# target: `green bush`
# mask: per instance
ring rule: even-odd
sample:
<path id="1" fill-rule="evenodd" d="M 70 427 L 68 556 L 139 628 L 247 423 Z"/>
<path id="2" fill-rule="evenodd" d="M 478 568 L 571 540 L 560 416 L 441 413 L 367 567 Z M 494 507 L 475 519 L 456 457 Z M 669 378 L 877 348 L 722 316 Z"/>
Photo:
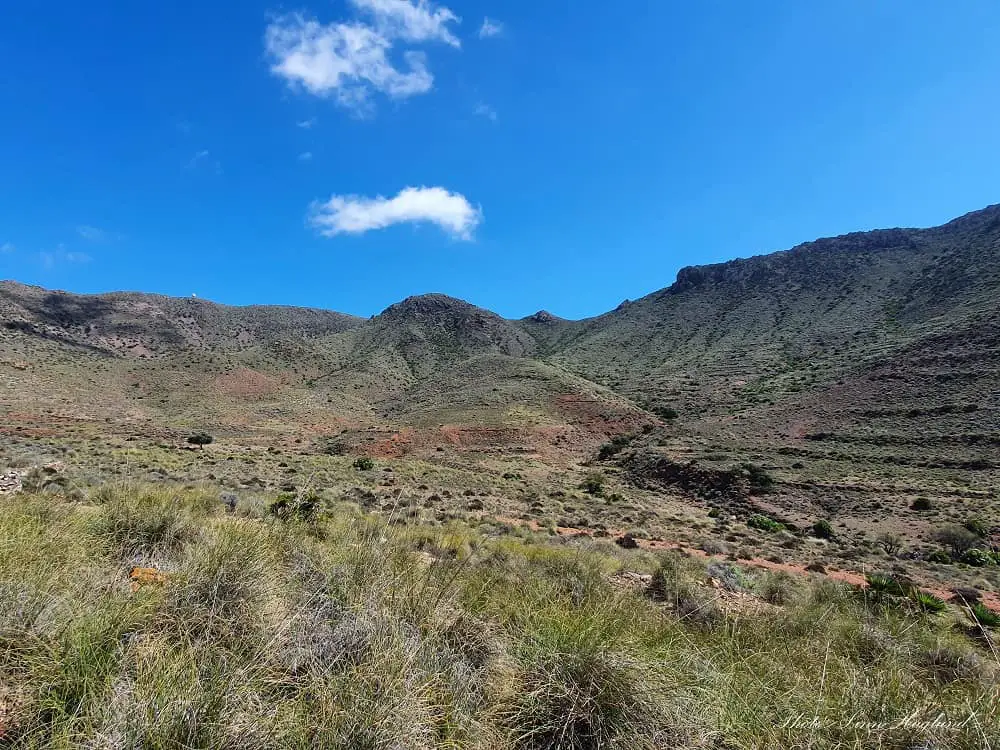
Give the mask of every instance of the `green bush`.
<path id="1" fill-rule="evenodd" d="M 747 525 L 752 528 L 773 533 L 783 531 L 785 528 L 784 524 L 763 514 L 753 514 L 747 521 Z"/>
<path id="2" fill-rule="evenodd" d="M 374 461 L 369 457 L 364 456 L 356 459 L 353 463 L 354 468 L 360 471 L 369 471 L 374 469 L 375 465 Z"/>
<path id="3" fill-rule="evenodd" d="M 917 497 L 910 505 L 910 509 L 917 511 L 928 511 L 932 509 L 932 504 L 930 499 L 926 497 Z"/>
<path id="4" fill-rule="evenodd" d="M 969 565 L 976 567 L 982 567 L 993 564 L 993 556 L 986 550 L 978 548 L 974 548 L 966 551 L 961 557 L 961 561 Z"/>

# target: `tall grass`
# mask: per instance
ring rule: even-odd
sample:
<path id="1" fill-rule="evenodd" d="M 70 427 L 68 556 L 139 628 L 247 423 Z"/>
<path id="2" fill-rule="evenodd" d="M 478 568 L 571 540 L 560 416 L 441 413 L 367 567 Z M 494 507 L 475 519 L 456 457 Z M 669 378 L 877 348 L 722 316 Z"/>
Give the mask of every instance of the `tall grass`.
<path id="1" fill-rule="evenodd" d="M 705 585 L 706 572 L 698 562 L 671 554 L 657 558 L 595 542 L 505 537 L 492 540 L 463 525 L 408 527 L 342 508 L 307 525 L 260 513 L 228 516 L 208 494 L 169 488 L 119 486 L 101 489 L 83 504 L 27 496 L 0 504 L 0 746 L 20 748 L 460 748 L 505 749 L 871 747 L 987 748 L 999 746 L 997 665 L 981 628 L 970 638 L 967 615 L 955 609 L 931 615 L 915 607 L 890 607 L 828 581 L 807 585 L 775 575 L 757 578 L 760 607 L 729 610 L 721 593 Z M 127 572 L 137 560 L 156 565 L 168 575 L 133 591 Z M 646 590 L 619 584 L 614 574 L 622 567 L 654 575 Z"/>

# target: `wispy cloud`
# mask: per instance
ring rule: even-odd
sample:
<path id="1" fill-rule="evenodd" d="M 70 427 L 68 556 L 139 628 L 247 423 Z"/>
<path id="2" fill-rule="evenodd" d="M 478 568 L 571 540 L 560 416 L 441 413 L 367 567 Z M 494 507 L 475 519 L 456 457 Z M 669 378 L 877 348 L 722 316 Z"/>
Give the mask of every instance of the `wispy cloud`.
<path id="1" fill-rule="evenodd" d="M 97 243 L 101 243 L 114 241 L 122 239 L 122 235 L 120 233 L 108 231 L 100 228 L 88 225 L 81 225 L 76 227 L 77 234 L 82 238 L 90 242 Z"/>
<path id="2" fill-rule="evenodd" d="M 459 41 L 447 26 L 451 23 L 459 23 L 460 19 L 447 7 L 436 7 L 427 0 L 418 0 L 414 3 L 409 0 L 349 0 L 357 9 L 374 17 L 376 27 L 386 38 L 414 42 L 440 41 L 457 48 L 461 46 Z"/>
<path id="3" fill-rule="evenodd" d="M 331 237 L 341 234 L 359 234 L 403 223 L 434 223 L 457 239 L 471 240 L 475 229 L 483 219 L 482 212 L 459 193 L 452 193 L 441 187 L 408 187 L 392 198 L 368 198 L 356 196 L 333 196 L 326 202 L 315 202 L 311 208 L 310 223 L 323 236 Z"/>
<path id="4" fill-rule="evenodd" d="M 299 121 L 296 123 L 297 127 L 304 129 L 310 129 L 316 125 L 317 121 L 317 117 L 312 117 L 305 120 Z"/>
<path id="5" fill-rule="evenodd" d="M 478 33 L 479 38 L 484 39 L 498 36 L 502 34 L 504 30 L 504 26 L 501 22 L 485 17 Z"/>
<path id="6" fill-rule="evenodd" d="M 304 162 L 313 160 L 313 156 L 312 152 L 307 151 L 299 154 L 297 159 Z"/>
<path id="7" fill-rule="evenodd" d="M 484 103 L 479 103 L 475 109 L 475 114 L 489 119 L 495 122 L 497 119 L 497 112 L 491 107 Z"/>
<path id="8" fill-rule="evenodd" d="M 271 61 L 271 71 L 293 87 L 300 88 L 316 96 L 333 98 L 341 105 L 362 113 L 370 108 L 370 96 L 375 92 L 398 99 L 425 93 L 432 89 L 434 79 L 428 68 L 425 53 L 417 50 L 404 50 L 397 60 L 391 56 L 396 41 L 415 43 L 440 42 L 456 47 L 461 45 L 448 26 L 460 20 L 448 8 L 436 6 L 427 0 L 349 0 L 357 11 L 371 20 L 361 19 L 325 24 L 299 12 L 276 18 L 267 28 L 265 34 L 265 49 Z"/>
<path id="9" fill-rule="evenodd" d="M 67 251 L 64 245 L 60 244 L 55 251 L 43 251 L 38 254 L 43 267 L 46 269 L 54 269 L 57 265 L 68 264 L 82 264 L 91 262 L 92 258 L 88 254 L 75 251 Z"/>
<path id="10" fill-rule="evenodd" d="M 221 174 L 222 169 L 221 164 L 217 159 L 213 159 L 209 150 L 204 149 L 195 153 L 189 161 L 185 165 L 185 169 L 189 170 L 193 170 L 204 167 L 210 168 L 217 174 Z"/>
<path id="11" fill-rule="evenodd" d="M 0 243 L 0 254 L 10 254 L 14 253 L 16 249 L 15 245 L 9 242 Z"/>

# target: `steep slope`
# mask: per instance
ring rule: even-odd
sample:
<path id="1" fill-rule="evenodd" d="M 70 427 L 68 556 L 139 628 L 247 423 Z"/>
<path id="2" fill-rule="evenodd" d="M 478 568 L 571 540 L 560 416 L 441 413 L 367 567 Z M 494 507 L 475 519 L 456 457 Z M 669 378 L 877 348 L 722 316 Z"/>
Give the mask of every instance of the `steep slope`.
<path id="1" fill-rule="evenodd" d="M 965 325 L 996 308 L 995 295 L 1000 286 L 1000 207 L 994 206 L 930 230 L 895 229 L 853 234 L 807 243 L 788 251 L 715 265 L 682 269 L 673 285 L 601 317 L 573 324 L 570 332 L 562 332 L 547 352 L 552 361 L 649 404 L 672 404 L 689 413 L 726 412 L 764 400 L 779 400 L 792 393 L 834 381 L 862 363 L 880 360 L 924 337 Z"/>

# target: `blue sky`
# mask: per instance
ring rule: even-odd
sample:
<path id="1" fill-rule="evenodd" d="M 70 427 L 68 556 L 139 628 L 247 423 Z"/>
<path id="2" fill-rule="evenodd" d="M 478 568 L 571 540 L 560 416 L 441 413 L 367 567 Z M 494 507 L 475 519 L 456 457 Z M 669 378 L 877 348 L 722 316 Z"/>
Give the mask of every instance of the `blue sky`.
<path id="1" fill-rule="evenodd" d="M 6 72 L 0 79 L 0 277 L 85 293 L 121 289 L 206 297 L 231 304 L 274 303 L 319 306 L 367 316 L 412 293 L 445 292 L 516 318 L 543 308 L 567 317 L 594 315 L 672 283 L 678 267 L 783 249 L 817 237 L 884 226 L 929 226 L 1000 200 L 1000 4 L 922 0 L 623 2 L 508 0 L 341 0 L 285 5 L 255 1 L 162 3 L 52 0 L 5 7 L 0 37 Z"/>

